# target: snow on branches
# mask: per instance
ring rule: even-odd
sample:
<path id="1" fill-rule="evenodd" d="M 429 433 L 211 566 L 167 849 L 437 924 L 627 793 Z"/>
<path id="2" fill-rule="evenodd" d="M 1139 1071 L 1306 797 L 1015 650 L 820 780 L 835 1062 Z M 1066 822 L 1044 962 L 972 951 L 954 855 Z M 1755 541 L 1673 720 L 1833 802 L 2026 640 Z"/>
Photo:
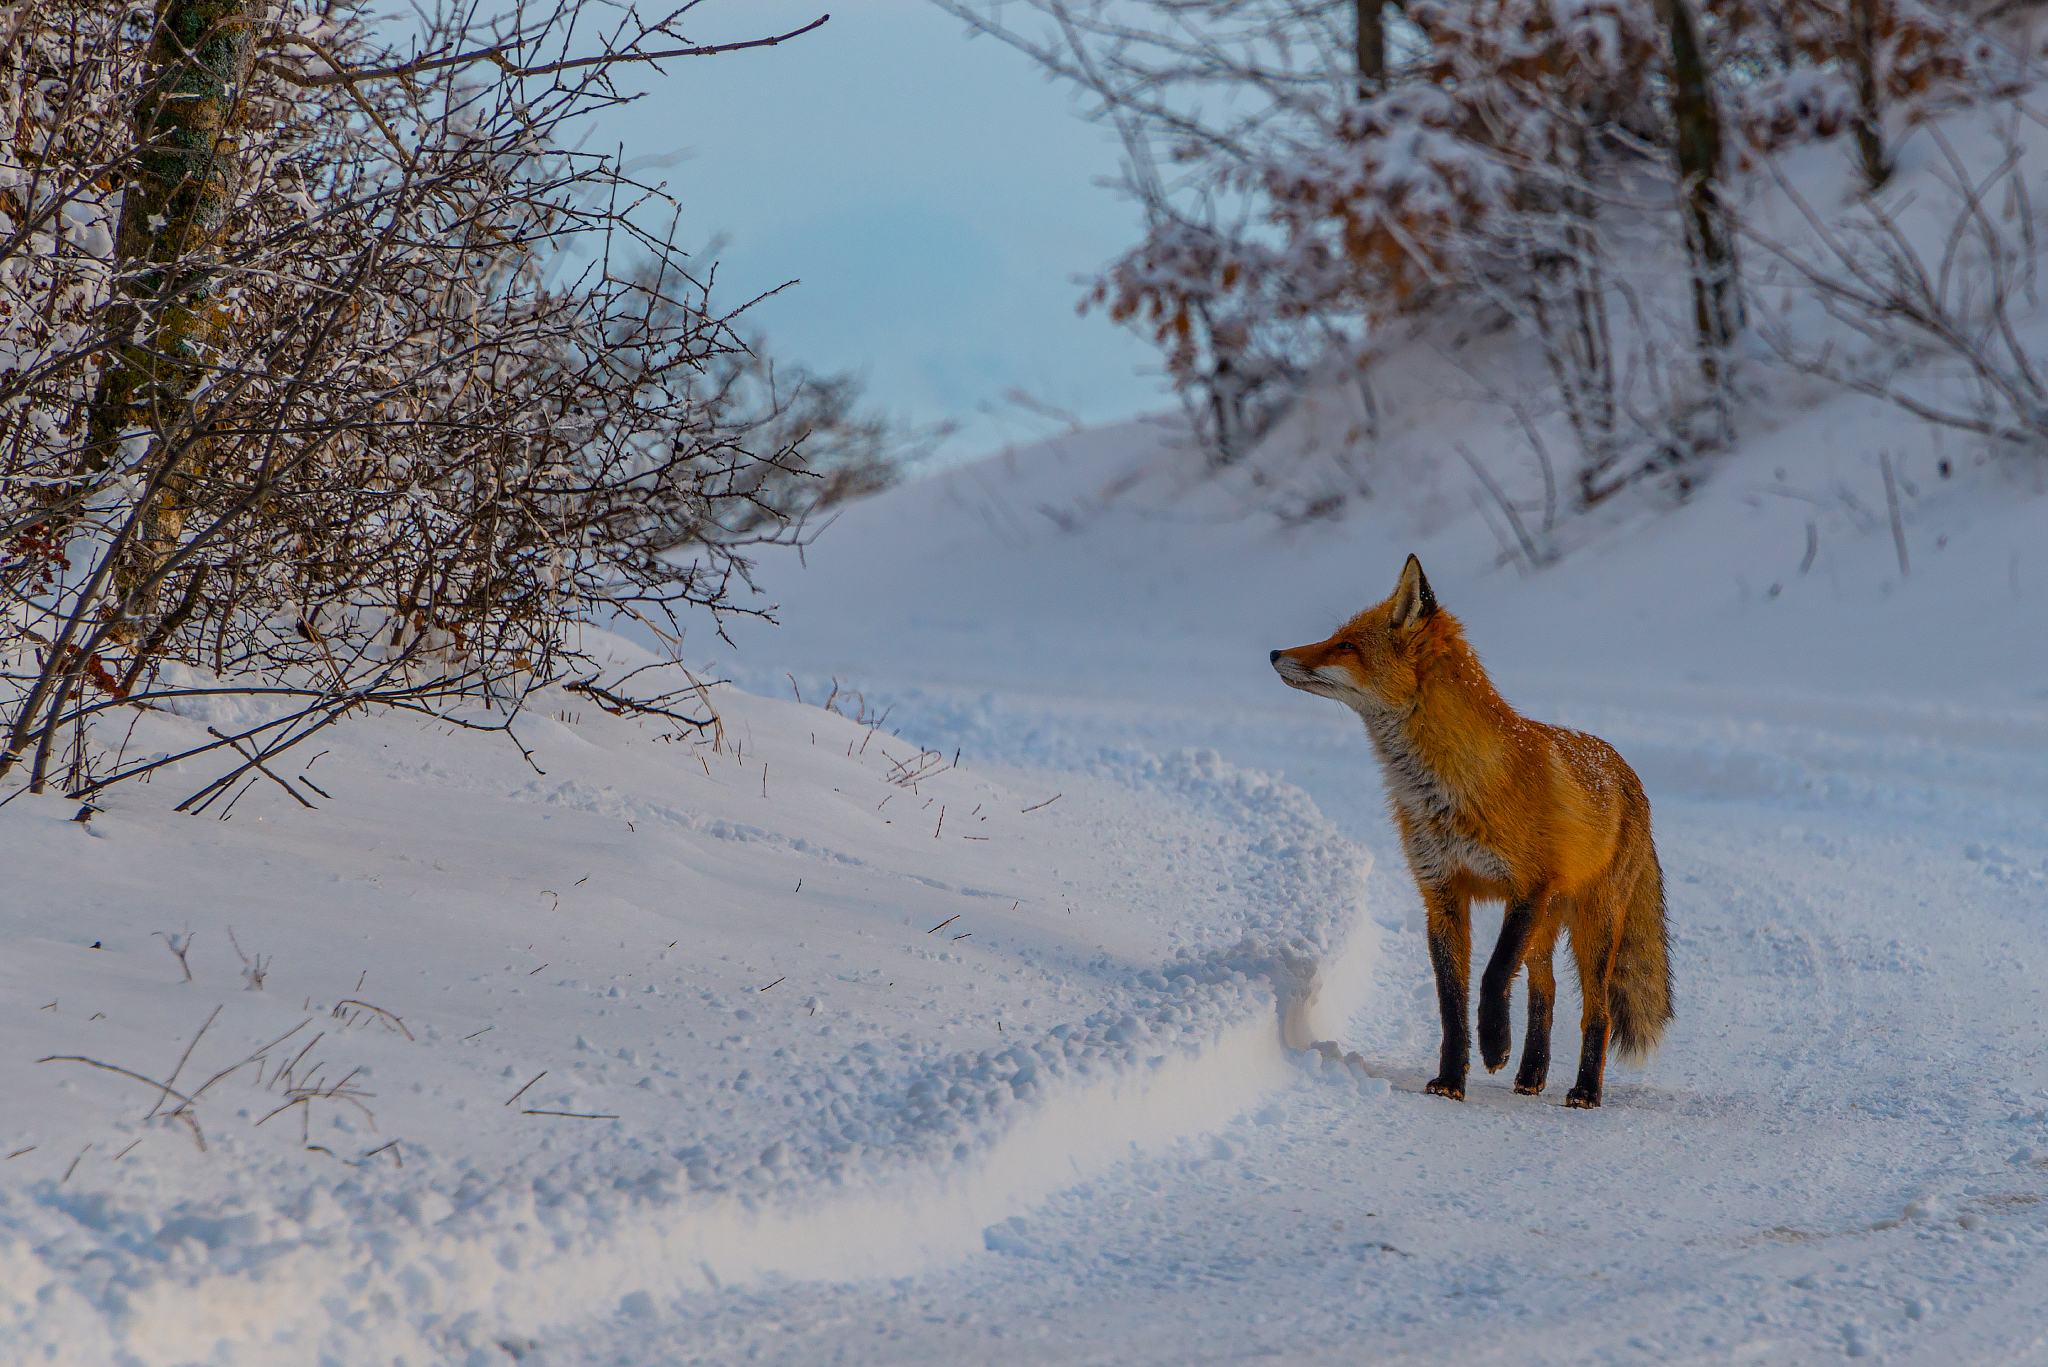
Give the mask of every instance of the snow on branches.
<path id="1" fill-rule="evenodd" d="M 885 474 L 887 436 L 855 412 L 846 384 L 769 368 L 713 302 L 706 275 L 641 215 L 670 200 L 562 135 L 622 98 L 609 75 L 619 65 L 723 50 L 674 47 L 679 10 L 646 27 L 630 13 L 600 36 L 580 0 L 486 16 L 464 9 L 393 37 L 367 7 L 246 0 L 56 0 L 0 13 L 0 487 L 0 774 L 23 762 L 40 788 L 64 739 L 67 792 L 103 787 L 86 733 L 104 709 L 208 692 L 261 692 L 282 710 L 226 744 L 264 755 L 372 702 L 442 712 L 481 701 L 509 716 L 528 689 L 575 665 L 574 624 L 624 614 L 762 614 L 750 594 L 751 547 L 802 542 L 809 513 Z"/>
<path id="2" fill-rule="evenodd" d="M 1878 184 L 1890 170 L 1883 144 L 1887 112 L 1895 108 L 1916 119 L 1942 97 L 1963 94 L 1983 84 L 1998 67 L 1998 47 L 1986 30 L 1963 15 L 1914 0 L 1710 0 L 1706 9 L 1715 26 L 1724 63 L 1756 73 L 1752 79 L 1729 83 L 1736 121 L 1749 147 L 1765 153 L 1798 142 L 1829 138 L 1847 130 L 1856 134 L 1867 180 Z"/>
<path id="3" fill-rule="evenodd" d="M 1326 138 L 1260 167 L 1260 185 L 1271 204 L 1270 217 L 1287 234 L 1289 261 L 1327 284 L 1315 292 L 1327 300 L 1348 289 L 1354 303 L 1374 312 L 1400 308 L 1457 272 L 1454 242 L 1484 227 L 1514 202 L 1514 178 L 1505 162 L 1469 138 L 1470 110 L 1442 86 L 1407 86 L 1341 110 Z M 1339 288 L 1334 260 L 1340 256 L 1353 273 Z M 1327 243 L 1318 234 L 1331 223 L 1337 227 L 1337 240 Z"/>

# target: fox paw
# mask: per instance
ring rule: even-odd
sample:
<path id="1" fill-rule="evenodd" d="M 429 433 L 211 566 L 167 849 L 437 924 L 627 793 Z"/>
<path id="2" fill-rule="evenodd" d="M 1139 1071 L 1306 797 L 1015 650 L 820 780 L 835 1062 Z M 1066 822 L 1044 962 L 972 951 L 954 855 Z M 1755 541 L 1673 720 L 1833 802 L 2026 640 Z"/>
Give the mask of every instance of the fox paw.
<path id="1" fill-rule="evenodd" d="M 1540 1094 L 1545 1090 L 1546 1080 L 1526 1080 L 1518 1078 L 1515 1083 L 1513 1089 L 1516 1094 L 1534 1096 Z"/>
<path id="2" fill-rule="evenodd" d="M 1498 1072 L 1508 1061 L 1511 1050 L 1511 1034 L 1504 1003 L 1499 1010 L 1483 1009 L 1480 1015 L 1478 1034 L 1482 1062 L 1489 1073 Z"/>
<path id="3" fill-rule="evenodd" d="M 1428 1094 L 1446 1097 L 1461 1102 L 1465 1099 L 1465 1088 L 1462 1080 L 1452 1082 L 1440 1077 L 1432 1080 L 1427 1084 L 1425 1090 Z"/>
<path id="4" fill-rule="evenodd" d="M 1601 1107 L 1600 1092 L 1575 1086 L 1567 1095 L 1565 1104 L 1568 1108 L 1581 1109 L 1591 1109 Z"/>

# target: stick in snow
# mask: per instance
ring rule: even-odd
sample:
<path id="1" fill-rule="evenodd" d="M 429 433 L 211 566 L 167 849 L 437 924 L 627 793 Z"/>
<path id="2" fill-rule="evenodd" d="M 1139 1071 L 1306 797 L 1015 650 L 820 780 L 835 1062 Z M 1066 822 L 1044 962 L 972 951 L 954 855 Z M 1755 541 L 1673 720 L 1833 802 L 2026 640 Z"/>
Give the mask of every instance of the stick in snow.
<path id="1" fill-rule="evenodd" d="M 1890 523 L 1902 578 L 1909 577 L 1909 565 L 1900 509 L 1891 459 L 1888 451 L 1881 451 L 1880 458 L 1890 516 Z"/>
<path id="2" fill-rule="evenodd" d="M 398 1148 L 399 1140 L 393 1139 L 385 1144 L 364 1154 L 361 1159 L 356 1161 L 355 1166 L 364 1166 L 374 1157 L 387 1150 L 392 1151 L 395 1162 L 398 1168 L 403 1168 L 402 1154 Z"/>
<path id="3" fill-rule="evenodd" d="M 162 1090 L 146 1119 L 154 1117 L 168 1095 L 178 1095 L 171 1089 L 196 1045 L 213 1023 L 222 1008 L 217 1005 L 190 1041 L 166 1082 L 160 1085 Z M 180 1096 L 181 1101 L 192 1104 L 187 1098 Z"/>

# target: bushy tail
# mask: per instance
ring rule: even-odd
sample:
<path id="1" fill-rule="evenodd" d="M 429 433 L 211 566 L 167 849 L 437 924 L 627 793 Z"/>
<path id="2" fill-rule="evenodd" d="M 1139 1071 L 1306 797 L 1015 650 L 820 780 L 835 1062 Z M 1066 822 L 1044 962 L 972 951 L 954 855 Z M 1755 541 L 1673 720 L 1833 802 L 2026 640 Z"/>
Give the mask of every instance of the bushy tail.
<path id="1" fill-rule="evenodd" d="M 1610 1045 L 1628 1062 L 1640 1065 L 1657 1046 L 1672 1015 L 1670 970 L 1667 949 L 1666 908 L 1661 870 L 1652 847 L 1639 871 L 1623 913 L 1620 944 L 1609 986 Z"/>

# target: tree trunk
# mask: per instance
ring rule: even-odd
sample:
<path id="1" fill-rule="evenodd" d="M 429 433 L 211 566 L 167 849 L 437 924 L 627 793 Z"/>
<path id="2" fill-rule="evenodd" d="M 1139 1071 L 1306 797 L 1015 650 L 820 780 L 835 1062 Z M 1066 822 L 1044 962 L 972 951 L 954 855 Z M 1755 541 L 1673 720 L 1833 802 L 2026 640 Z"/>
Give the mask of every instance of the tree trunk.
<path id="1" fill-rule="evenodd" d="M 1847 0 L 1848 57 L 1856 91 L 1857 111 L 1851 123 L 1866 188 L 1875 191 L 1887 181 L 1893 169 L 1884 146 L 1882 97 L 1877 76 L 1878 16 L 1879 0 Z"/>
<path id="2" fill-rule="evenodd" d="M 1676 134 L 1676 159 L 1702 369 L 1709 385 L 1718 387 L 1722 380 L 1727 350 L 1746 323 L 1736 243 L 1720 191 L 1723 157 L 1722 128 L 1688 0 L 1661 0 L 1671 45 L 1671 105 Z"/>
<path id="3" fill-rule="evenodd" d="M 1385 40 L 1383 12 L 1386 0 L 1356 0 L 1356 61 L 1358 80 L 1358 94 L 1362 99 L 1381 92 L 1385 84 Z"/>
<path id="4" fill-rule="evenodd" d="M 190 429 L 190 403 L 204 371 L 203 352 L 220 327 L 219 309 L 205 285 L 239 186 L 238 142 L 255 50 L 253 27 L 259 12 L 251 0 L 159 0 L 144 92 L 134 113 L 139 150 L 127 179 L 115 247 L 118 292 L 111 319 L 116 340 L 106 359 L 92 407 L 83 475 L 99 475 L 117 466 L 125 436 L 147 430 L 152 445 L 144 469 L 173 461 L 142 514 L 140 533 L 115 577 L 116 639 L 138 640 L 149 636 L 156 595 L 149 585 L 157 566 L 178 545 L 188 494 L 204 460 L 204 446 Z"/>

